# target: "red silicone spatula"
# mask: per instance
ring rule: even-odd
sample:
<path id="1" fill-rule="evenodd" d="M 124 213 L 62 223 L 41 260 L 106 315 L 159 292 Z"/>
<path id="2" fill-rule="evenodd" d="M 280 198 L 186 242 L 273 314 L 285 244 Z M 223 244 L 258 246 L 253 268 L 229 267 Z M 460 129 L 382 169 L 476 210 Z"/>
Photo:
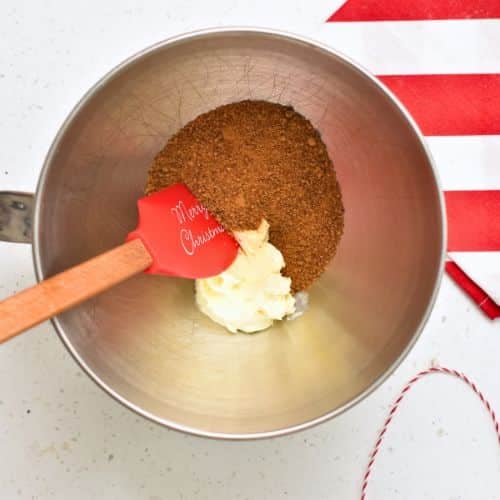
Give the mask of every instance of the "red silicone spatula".
<path id="1" fill-rule="evenodd" d="M 238 249 L 238 243 L 207 211 L 183 184 L 177 184 L 138 200 L 139 220 L 138 227 L 128 235 L 126 243 L 39 283 L 0 302 L 0 343 L 41 322 L 66 310 L 143 271 L 153 274 L 191 278 L 202 278 L 218 274 L 227 268 L 235 259 Z"/>

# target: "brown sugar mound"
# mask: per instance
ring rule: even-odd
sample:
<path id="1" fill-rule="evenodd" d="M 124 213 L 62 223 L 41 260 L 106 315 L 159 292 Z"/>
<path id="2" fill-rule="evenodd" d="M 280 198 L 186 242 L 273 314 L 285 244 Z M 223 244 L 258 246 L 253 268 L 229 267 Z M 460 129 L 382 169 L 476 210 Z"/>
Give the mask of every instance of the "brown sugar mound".
<path id="1" fill-rule="evenodd" d="M 344 210 L 340 191 L 333 166 L 321 137 L 309 121 L 290 107 L 263 101 L 243 101 L 219 107 L 199 116 L 185 126 L 170 139 L 155 159 L 150 171 L 146 189 L 148 194 L 178 182 L 184 182 L 194 194 L 225 227 L 231 230 L 257 229 L 263 217 L 270 223 L 270 240 L 283 254 L 286 264 L 284 274 L 292 279 L 292 286 L 295 291 L 306 289 L 319 277 L 334 255 L 343 230 Z"/>

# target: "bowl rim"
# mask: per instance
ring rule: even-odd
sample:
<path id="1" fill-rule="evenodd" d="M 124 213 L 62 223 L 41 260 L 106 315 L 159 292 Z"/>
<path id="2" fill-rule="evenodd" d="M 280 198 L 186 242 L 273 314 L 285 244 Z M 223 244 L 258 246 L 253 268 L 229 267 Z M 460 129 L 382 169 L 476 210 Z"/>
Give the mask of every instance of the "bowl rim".
<path id="1" fill-rule="evenodd" d="M 87 375 L 103 390 L 117 401 L 127 408 L 155 423 L 168 428 L 201 437 L 229 440 L 251 440 L 275 437 L 286 435 L 307 429 L 336 417 L 359 403 L 371 394 L 388 379 L 407 356 L 420 336 L 434 306 L 443 275 L 446 249 L 447 222 L 445 215 L 444 195 L 434 160 L 422 133 L 414 120 L 406 109 L 390 90 L 364 67 L 347 56 L 327 45 L 308 37 L 281 30 L 270 28 L 246 26 L 229 26 L 194 30 L 170 37 L 149 46 L 128 57 L 105 74 L 85 93 L 73 108 L 60 127 L 46 155 L 40 174 L 36 190 L 33 220 L 33 237 L 32 252 L 36 278 L 38 282 L 44 279 L 39 250 L 40 241 L 39 230 L 41 207 L 41 193 L 46 182 L 51 163 L 63 136 L 75 118 L 97 91 L 103 87 L 114 77 L 130 65 L 148 55 L 167 46 L 200 38 L 221 34 L 242 34 L 269 35 L 298 42 L 341 59 L 378 87 L 392 102 L 407 121 L 426 155 L 433 175 L 438 197 L 442 229 L 440 258 L 434 285 L 427 307 L 410 341 L 392 364 L 365 389 L 341 406 L 309 420 L 285 427 L 266 431 L 243 433 L 220 432 L 197 428 L 157 416 L 128 400 L 99 378 L 86 363 L 69 341 L 62 326 L 57 317 L 51 319 L 52 324 L 66 348 Z"/>

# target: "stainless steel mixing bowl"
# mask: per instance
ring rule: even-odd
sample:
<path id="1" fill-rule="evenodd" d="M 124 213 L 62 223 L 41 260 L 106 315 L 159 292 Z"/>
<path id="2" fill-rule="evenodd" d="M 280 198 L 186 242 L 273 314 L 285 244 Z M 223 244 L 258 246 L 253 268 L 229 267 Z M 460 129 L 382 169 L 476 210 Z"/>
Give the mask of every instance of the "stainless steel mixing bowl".
<path id="1" fill-rule="evenodd" d="M 308 427 L 336 415 L 363 398 L 389 375 L 413 345 L 430 311 L 442 271 L 444 240 L 443 204 L 432 162 L 417 128 L 404 109 L 373 76 L 329 48 L 298 37 L 266 30 L 224 29 L 184 35 L 159 44 L 137 54 L 109 73 L 87 93 L 65 122 L 46 159 L 36 195 L 33 234 L 34 262 L 40 280 L 120 243 L 136 222 L 136 199 L 141 196 L 150 162 L 169 137 L 188 121 L 216 106 L 244 99 L 263 99 L 292 105 L 319 129 L 335 164 L 346 207 L 345 231 L 338 253 L 323 277 L 311 289 L 310 310 L 298 320 L 283 322 L 258 335 L 231 335 L 196 311 L 191 281 L 141 275 L 56 318 L 53 323 L 68 349 L 85 370 L 107 392 L 133 410 L 163 425 L 205 436 L 240 439 L 273 436 Z M 23 198 L 16 211 L 29 210 L 29 199 Z M 24 217 L 12 218 L 22 224 Z"/>

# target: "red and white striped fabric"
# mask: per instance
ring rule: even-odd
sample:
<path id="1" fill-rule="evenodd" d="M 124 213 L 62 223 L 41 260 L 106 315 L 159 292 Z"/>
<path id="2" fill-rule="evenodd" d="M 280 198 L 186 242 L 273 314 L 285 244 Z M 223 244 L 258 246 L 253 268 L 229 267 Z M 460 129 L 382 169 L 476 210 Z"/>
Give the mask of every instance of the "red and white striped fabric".
<path id="1" fill-rule="evenodd" d="M 477 157 L 477 163 L 457 172 L 457 181 L 444 183 L 448 220 L 448 260 L 446 264 L 447 273 L 491 319 L 500 318 L 500 156 L 493 157 L 487 150 L 488 139 L 484 139 L 484 145 Z M 467 136 L 479 136 L 484 137 L 500 135 L 500 73 L 422 74 L 389 74 L 379 75 L 380 80 L 396 95 L 412 114 L 426 136 L 430 137 L 447 136 L 462 136 L 467 144 Z M 500 0 L 423 0 L 411 3 L 406 0 L 348 0 L 328 18 L 328 22 L 422 21 L 456 19 L 485 19 L 500 18 Z M 478 184 L 479 177 L 482 190 L 474 189 Z"/>

